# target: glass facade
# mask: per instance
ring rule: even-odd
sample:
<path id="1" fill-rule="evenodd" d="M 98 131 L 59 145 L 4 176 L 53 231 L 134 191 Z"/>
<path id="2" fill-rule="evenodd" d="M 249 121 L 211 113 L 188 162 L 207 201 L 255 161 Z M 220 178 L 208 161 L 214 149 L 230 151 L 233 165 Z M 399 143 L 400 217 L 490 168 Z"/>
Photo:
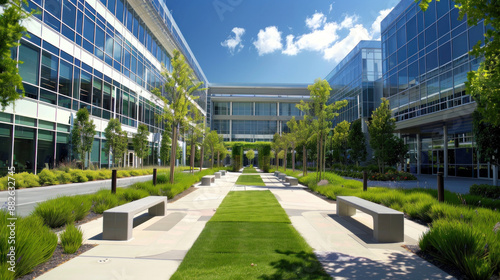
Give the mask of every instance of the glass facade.
<path id="1" fill-rule="evenodd" d="M 17 171 L 37 172 L 46 167 L 52 168 L 60 163 L 77 158 L 71 151 L 70 136 L 72 120 L 77 110 L 87 108 L 98 128 L 91 154 L 91 164 L 103 167 L 108 167 L 109 157 L 103 151 L 105 140 L 103 132 L 109 119 L 117 118 L 132 135 L 140 122 L 146 124 L 154 135 L 161 134 L 165 125 L 156 120 L 155 115 L 163 111 L 163 106 L 155 101 L 151 92 L 165 81 L 160 74 L 162 64 L 170 70 L 170 54 L 165 50 L 179 47 L 194 71 L 197 79 L 207 84 L 207 80 L 163 1 L 153 0 L 140 6 L 141 11 L 137 11 L 132 7 L 140 7 L 132 0 L 106 0 L 96 1 L 74 0 L 28 0 L 26 10 L 38 10 L 27 28 L 29 36 L 23 37 L 18 48 L 11 53 L 20 60 L 19 70 L 26 93 L 24 100 L 18 101 L 19 105 L 1 114 L 0 123 L 0 137 L 9 137 L 0 150 L 0 172 L 5 172 L 8 166 L 15 166 Z M 206 114 L 206 91 L 194 93 L 199 97 L 196 102 L 202 113 Z M 152 153 L 146 161 L 152 164 L 158 162 L 154 151 L 158 149 L 159 138 L 154 136 L 156 143 L 150 143 Z M 168 34 L 152 32 L 158 28 L 168 30 Z"/>
<path id="2" fill-rule="evenodd" d="M 339 110 L 339 116 L 334 119 L 333 126 L 345 120 L 351 122 L 360 118 L 366 118 L 370 117 L 371 113 L 380 103 L 380 92 L 377 88 L 377 82 L 382 76 L 382 55 L 379 41 L 361 41 L 336 67 L 326 78 L 332 88 L 329 104 L 342 100 L 348 100 L 347 106 Z"/>

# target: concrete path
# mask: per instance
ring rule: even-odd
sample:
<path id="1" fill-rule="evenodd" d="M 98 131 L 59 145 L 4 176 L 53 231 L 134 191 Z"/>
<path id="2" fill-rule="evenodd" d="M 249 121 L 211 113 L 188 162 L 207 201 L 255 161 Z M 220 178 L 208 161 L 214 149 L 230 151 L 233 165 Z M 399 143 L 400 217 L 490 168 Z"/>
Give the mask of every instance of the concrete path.
<path id="1" fill-rule="evenodd" d="M 419 237 L 429 228 L 405 219 L 405 241 L 400 243 L 376 243 L 373 238 L 373 220 L 371 216 L 358 211 L 354 217 L 340 217 L 336 215 L 336 201 L 327 201 L 307 191 L 305 187 L 287 187 L 271 174 L 261 174 L 262 178 L 266 183 L 266 187 L 247 187 L 246 190 L 264 190 L 269 189 L 276 197 L 289 216 L 293 225 L 314 250 L 316 255 L 327 272 L 335 279 L 455 279 L 438 268 L 403 248 L 402 245 L 417 245 Z"/>
<path id="2" fill-rule="evenodd" d="M 104 188 L 111 190 L 111 179 L 103 180 L 80 183 L 67 184 L 32 188 L 16 190 L 16 210 L 18 215 L 23 216 L 29 215 L 35 207 L 37 203 L 61 196 L 70 196 L 84 194 L 94 193 Z M 146 175 L 144 176 L 140 176 L 117 179 L 117 187 L 126 187 L 138 182 L 142 182 L 152 180 L 152 175 Z M 0 193 L 0 207 L 6 203 L 9 195 L 5 190 Z"/>
<path id="3" fill-rule="evenodd" d="M 200 234 L 206 223 L 214 214 L 216 209 L 233 186 L 240 173 L 228 173 L 209 187 L 195 186 L 197 190 L 174 202 L 167 205 L 167 216 L 149 218 L 146 211 L 133 221 L 147 220 L 133 229 L 133 239 L 128 241 L 102 241 L 102 218 L 98 219 L 81 226 L 87 243 L 100 245 L 37 278 L 51 280 L 64 279 L 101 280 L 117 280 L 168 279 L 177 269 L 186 254 Z"/>
<path id="4" fill-rule="evenodd" d="M 229 173 L 208 187 L 195 186 L 195 191 L 176 201 L 168 204 L 167 217 L 149 217 L 146 212 L 135 220 L 147 220 L 133 229 L 134 238 L 129 241 L 105 241 L 101 239 L 102 229 L 102 218 L 88 223 L 82 226 L 87 243 L 100 245 L 43 275 L 37 279 L 96 279 L 128 279 L 132 280 L 149 279 L 168 279 L 174 273 L 208 221 L 229 191 L 270 190 L 276 197 L 289 216 L 293 225 L 314 250 L 326 271 L 335 279 L 453 279 L 449 275 L 400 246 L 404 244 L 410 245 L 416 244 L 419 237 L 427 228 L 405 219 L 405 243 L 379 244 L 372 240 L 372 217 L 359 212 L 353 218 L 339 218 L 335 213 L 335 202 L 324 200 L 305 190 L 305 186 L 287 187 L 271 174 L 260 174 L 266 183 L 266 187 L 239 186 L 234 185 L 240 173 Z"/>

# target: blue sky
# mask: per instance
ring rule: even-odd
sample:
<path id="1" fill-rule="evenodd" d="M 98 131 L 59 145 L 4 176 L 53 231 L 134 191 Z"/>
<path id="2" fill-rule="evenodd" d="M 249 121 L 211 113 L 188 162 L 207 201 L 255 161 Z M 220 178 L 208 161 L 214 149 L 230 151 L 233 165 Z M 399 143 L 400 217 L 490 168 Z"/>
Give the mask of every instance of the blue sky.
<path id="1" fill-rule="evenodd" d="M 165 0 L 167 5 L 185 38 L 202 68 L 210 83 L 235 83 L 239 84 L 256 83 L 293 83 L 310 84 L 317 78 L 324 78 L 347 53 L 362 39 L 379 39 L 380 20 L 399 2 L 395 0 L 335 0 Z"/>

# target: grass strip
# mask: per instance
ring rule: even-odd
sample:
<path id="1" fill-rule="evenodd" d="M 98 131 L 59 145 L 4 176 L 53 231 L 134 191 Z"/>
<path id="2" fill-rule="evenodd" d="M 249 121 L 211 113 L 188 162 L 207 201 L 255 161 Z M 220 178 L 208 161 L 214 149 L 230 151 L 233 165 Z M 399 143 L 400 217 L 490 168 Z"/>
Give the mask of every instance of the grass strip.
<path id="1" fill-rule="evenodd" d="M 331 279 L 324 271 L 314 254 L 311 248 L 293 227 L 284 210 L 270 191 L 247 191 L 245 192 L 230 192 L 218 209 L 186 256 L 178 269 L 171 279 Z"/>
<path id="2" fill-rule="evenodd" d="M 257 186 L 265 186 L 265 184 L 262 179 L 260 175 L 240 175 L 238 179 L 235 184 L 238 185 Z"/>
<path id="3" fill-rule="evenodd" d="M 251 167 L 246 167 L 248 168 L 244 168 L 242 173 L 244 174 L 249 173 L 258 173 L 258 172 L 255 168 Z"/>

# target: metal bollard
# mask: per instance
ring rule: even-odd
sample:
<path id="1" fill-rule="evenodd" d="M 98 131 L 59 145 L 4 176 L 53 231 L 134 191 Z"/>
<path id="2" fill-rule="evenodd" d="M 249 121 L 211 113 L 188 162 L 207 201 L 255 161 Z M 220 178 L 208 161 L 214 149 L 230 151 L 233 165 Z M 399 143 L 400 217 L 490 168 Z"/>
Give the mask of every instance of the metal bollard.
<path id="1" fill-rule="evenodd" d="M 367 178 L 368 180 L 367 172 L 365 171 L 363 171 L 363 191 L 367 191 Z"/>
<path id="2" fill-rule="evenodd" d="M 156 186 L 157 182 L 157 170 L 155 167 L 153 170 L 153 185 Z"/>
<path id="3" fill-rule="evenodd" d="M 444 202 L 444 181 L 443 172 L 438 172 L 437 176 L 437 180 L 438 196 L 438 201 L 440 202 Z"/>
<path id="4" fill-rule="evenodd" d="M 112 170 L 112 175 L 111 188 L 111 192 L 112 194 L 116 194 L 117 182 L 117 170 Z"/>

